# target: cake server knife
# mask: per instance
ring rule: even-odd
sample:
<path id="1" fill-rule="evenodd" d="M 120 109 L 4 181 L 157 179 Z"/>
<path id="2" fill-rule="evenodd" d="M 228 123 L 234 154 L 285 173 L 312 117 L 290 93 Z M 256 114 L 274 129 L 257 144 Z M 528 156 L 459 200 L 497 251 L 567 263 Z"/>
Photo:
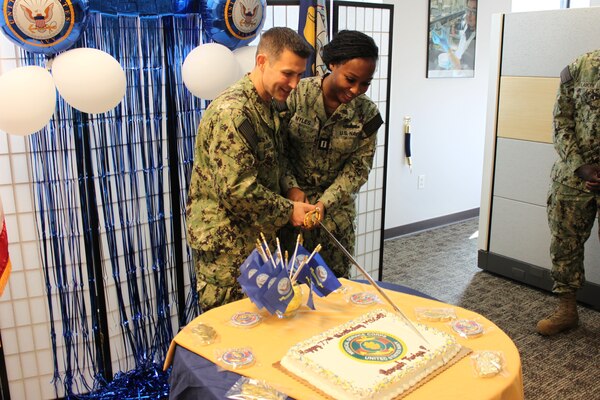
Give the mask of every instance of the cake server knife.
<path id="1" fill-rule="evenodd" d="M 405 321 L 410 328 L 422 339 L 429 344 L 428 340 L 425 338 L 415 326 L 397 306 L 370 275 L 354 258 L 335 237 L 324 225 L 321 221 L 317 219 L 316 222 L 319 222 L 320 228 L 324 230 L 332 240 L 334 243 L 357 268 L 364 276 L 369 282 L 382 296 L 389 304 Z"/>

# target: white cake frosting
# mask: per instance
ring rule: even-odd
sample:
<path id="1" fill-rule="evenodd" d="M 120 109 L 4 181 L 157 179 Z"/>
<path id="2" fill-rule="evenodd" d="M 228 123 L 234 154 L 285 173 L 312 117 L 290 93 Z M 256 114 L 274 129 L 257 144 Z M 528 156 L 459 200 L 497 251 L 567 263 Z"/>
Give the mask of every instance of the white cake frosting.
<path id="1" fill-rule="evenodd" d="M 301 378 L 335 399 L 392 399 L 410 388 L 448 362 L 460 351 L 461 347 L 451 335 L 421 324 L 413 324 L 427 340 L 426 342 L 396 314 L 380 309 L 365 314 L 360 317 L 301 342 L 291 347 L 281 361 L 281 365 L 293 374 Z"/>

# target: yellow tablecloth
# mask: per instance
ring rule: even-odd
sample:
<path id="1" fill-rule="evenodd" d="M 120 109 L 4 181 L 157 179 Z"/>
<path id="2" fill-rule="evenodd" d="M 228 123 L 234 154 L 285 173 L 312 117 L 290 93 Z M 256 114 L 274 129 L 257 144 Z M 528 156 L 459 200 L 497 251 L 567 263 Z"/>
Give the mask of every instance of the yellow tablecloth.
<path id="1" fill-rule="evenodd" d="M 195 319 L 174 338 L 165 362 L 165 369 L 169 367 L 177 344 L 213 362 L 217 362 L 218 352 L 229 348 L 250 347 L 256 358 L 256 362 L 252 367 L 235 369 L 238 374 L 267 381 L 293 398 L 311 400 L 324 399 L 319 394 L 273 367 L 293 344 L 359 316 L 376 308 L 392 309 L 382 300 L 381 304 L 369 306 L 357 306 L 348 302 L 349 294 L 363 291 L 376 292 L 371 286 L 342 279 L 342 283 L 348 290 L 344 293 L 334 293 L 323 299 L 315 297 L 316 311 L 309 310 L 304 304 L 295 317 L 288 319 L 279 319 L 261 311 L 264 318 L 260 325 L 246 329 L 232 326 L 229 322 L 231 316 L 240 311 L 257 311 L 256 307 L 247 299 L 228 304 L 204 313 Z M 492 350 L 502 352 L 505 362 L 505 368 L 502 374 L 491 378 L 482 378 L 475 375 L 469 355 L 405 397 L 408 400 L 470 399 L 477 400 L 493 399 L 502 400 L 516 400 L 524 398 L 520 356 L 512 340 L 499 328 L 483 316 L 468 310 L 427 299 L 387 290 L 387 294 L 411 320 L 416 321 L 415 307 L 453 307 L 458 318 L 474 319 L 484 326 L 484 334 L 476 338 L 466 339 L 456 335 L 447 322 L 420 322 L 456 336 L 459 343 L 473 350 Z M 199 323 L 211 325 L 219 334 L 219 342 L 206 346 L 199 345 L 191 328 Z M 305 304 L 308 289 L 304 287 Z"/>

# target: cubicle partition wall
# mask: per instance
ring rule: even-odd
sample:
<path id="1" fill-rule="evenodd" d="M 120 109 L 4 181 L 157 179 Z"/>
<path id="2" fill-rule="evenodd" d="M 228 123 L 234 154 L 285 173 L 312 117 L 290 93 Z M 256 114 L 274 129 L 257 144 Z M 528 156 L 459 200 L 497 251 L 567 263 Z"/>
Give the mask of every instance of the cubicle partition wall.
<path id="1" fill-rule="evenodd" d="M 478 245 L 478 264 L 480 268 L 547 290 L 553 288 L 550 273 L 551 264 L 549 253 L 550 235 L 546 215 L 546 202 L 552 164 L 557 156 L 552 144 L 552 113 L 561 70 L 579 55 L 600 47 L 600 8 L 594 8 L 505 14 L 494 16 L 491 55 L 495 58 L 491 63 L 480 220 L 480 235 Z M 596 234 L 598 227 L 596 222 L 593 233 L 586 246 L 585 263 L 587 282 L 578 295 L 580 301 L 600 309 L 600 247 Z"/>

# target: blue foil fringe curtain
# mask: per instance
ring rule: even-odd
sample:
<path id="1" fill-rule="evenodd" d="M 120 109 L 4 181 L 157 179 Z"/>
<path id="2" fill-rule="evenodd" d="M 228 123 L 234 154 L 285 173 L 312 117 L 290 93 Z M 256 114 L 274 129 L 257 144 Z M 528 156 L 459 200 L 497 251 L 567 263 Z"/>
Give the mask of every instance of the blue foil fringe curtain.
<path id="1" fill-rule="evenodd" d="M 51 124 L 30 138 L 31 157 L 40 242 L 43 257 L 54 358 L 54 379 L 57 397 L 134 399 L 167 397 L 168 388 L 162 366 L 170 342 L 176 331 L 198 314 L 195 277 L 191 253 L 185 242 L 184 215 L 196 130 L 202 111 L 202 101 L 192 96 L 183 86 L 180 67 L 186 55 L 200 43 L 200 17 L 196 14 L 147 17 L 115 16 L 94 13 L 79 46 L 101 49 L 121 62 L 127 77 L 127 94 L 119 106 L 105 114 L 87 115 L 73 109 L 60 98 Z M 43 57 L 23 52 L 23 64 L 44 65 Z M 186 296 L 177 276 L 187 265 Z"/>

